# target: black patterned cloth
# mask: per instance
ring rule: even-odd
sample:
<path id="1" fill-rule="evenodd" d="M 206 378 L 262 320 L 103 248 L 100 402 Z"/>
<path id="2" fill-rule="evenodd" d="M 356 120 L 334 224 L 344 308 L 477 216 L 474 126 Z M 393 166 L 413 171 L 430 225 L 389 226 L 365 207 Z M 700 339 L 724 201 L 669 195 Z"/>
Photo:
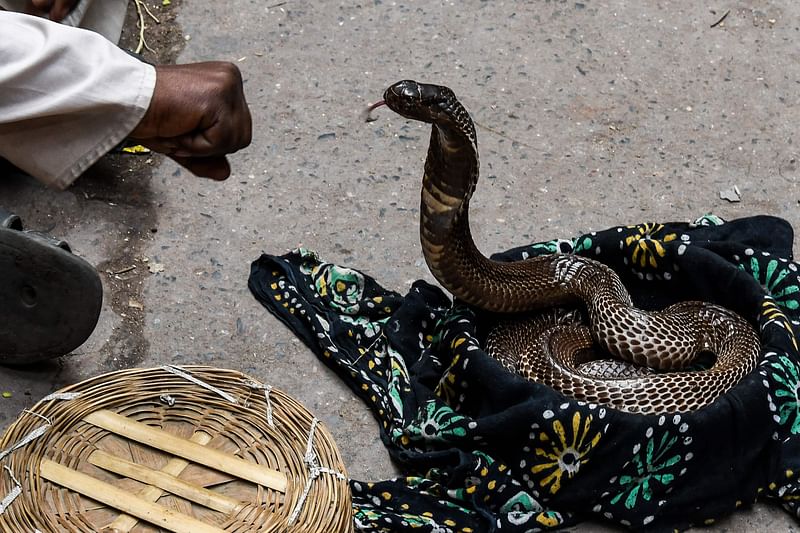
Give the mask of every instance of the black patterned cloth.
<path id="1" fill-rule="evenodd" d="M 505 262 L 552 252 L 581 254 L 608 264 L 619 273 L 637 306 L 652 310 L 683 300 L 708 300 L 735 310 L 759 327 L 763 355 L 757 368 L 729 392 L 699 411 L 659 416 L 631 414 L 567 398 L 552 389 L 511 374 L 482 350 L 486 334 L 498 317 L 450 300 L 440 289 L 418 280 L 404 297 L 356 270 L 324 262 L 313 253 L 302 249 L 281 257 L 264 255 L 253 263 L 249 285 L 256 298 L 282 321 L 368 404 L 378 421 L 383 442 L 404 476 L 375 483 L 351 481 L 356 526 L 359 531 L 470 532 L 531 532 L 568 526 L 585 519 L 604 520 L 636 530 L 684 529 L 694 525 L 706 525 L 760 499 L 774 500 L 797 518 L 800 496 L 800 371 L 796 335 L 800 320 L 800 267 L 792 261 L 793 230 L 787 221 L 761 216 L 725 222 L 709 214 L 692 223 L 645 224 L 621 227 L 517 248 L 494 257 Z"/>

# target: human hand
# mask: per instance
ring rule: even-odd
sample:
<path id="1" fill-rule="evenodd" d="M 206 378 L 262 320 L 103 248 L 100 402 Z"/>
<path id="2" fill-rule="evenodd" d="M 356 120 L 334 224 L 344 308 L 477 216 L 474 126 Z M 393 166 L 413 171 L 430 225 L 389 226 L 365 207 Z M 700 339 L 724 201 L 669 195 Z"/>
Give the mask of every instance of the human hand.
<path id="1" fill-rule="evenodd" d="M 80 0 L 27 0 L 26 13 L 33 14 L 39 16 L 48 16 L 51 21 L 60 22 L 66 17 L 78 2 Z"/>
<path id="2" fill-rule="evenodd" d="M 238 68 L 230 62 L 207 62 L 181 65 L 162 65 L 156 67 L 156 84 L 149 108 L 139 125 L 129 134 L 130 138 L 151 149 L 165 154 L 198 176 L 207 177 L 217 180 L 225 180 L 230 174 L 230 166 L 225 156 L 249 145 L 251 141 L 252 129 L 251 115 L 244 96 L 241 74 Z"/>

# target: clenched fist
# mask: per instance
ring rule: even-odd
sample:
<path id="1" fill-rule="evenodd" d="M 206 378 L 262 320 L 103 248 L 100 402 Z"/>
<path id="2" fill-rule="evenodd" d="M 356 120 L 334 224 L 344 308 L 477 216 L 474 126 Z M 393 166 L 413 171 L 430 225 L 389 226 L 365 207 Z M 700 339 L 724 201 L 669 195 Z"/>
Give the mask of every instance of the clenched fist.
<path id="1" fill-rule="evenodd" d="M 167 155 L 196 175 L 219 180 L 225 180 L 230 175 L 230 167 L 225 156 L 249 145 L 251 141 L 252 129 L 251 115 L 244 96 L 241 73 L 235 65 L 225 62 L 208 62 L 182 65 L 162 65 L 156 67 L 156 84 L 149 108 L 139 125 L 128 136 L 153 150 Z"/>

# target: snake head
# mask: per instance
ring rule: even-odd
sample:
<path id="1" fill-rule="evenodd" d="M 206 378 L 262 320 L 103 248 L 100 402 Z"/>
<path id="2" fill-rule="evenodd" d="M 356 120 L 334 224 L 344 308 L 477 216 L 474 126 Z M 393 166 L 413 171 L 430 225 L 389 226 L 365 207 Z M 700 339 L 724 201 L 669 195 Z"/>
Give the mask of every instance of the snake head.
<path id="1" fill-rule="evenodd" d="M 425 84 L 409 80 L 403 80 L 390 86 L 384 93 L 384 102 L 392 110 L 404 117 L 428 123 L 438 123 L 442 120 L 450 118 L 455 108 L 460 106 L 452 90 L 447 87 L 429 84 Z"/>
<path id="2" fill-rule="evenodd" d="M 447 144 L 457 145 L 465 141 L 475 150 L 476 138 L 475 126 L 468 113 L 450 88 L 443 86 L 421 83 L 409 80 L 403 80 L 392 85 L 385 91 L 383 103 L 397 113 L 406 118 L 433 124 L 438 127 L 439 131 L 447 140 Z"/>

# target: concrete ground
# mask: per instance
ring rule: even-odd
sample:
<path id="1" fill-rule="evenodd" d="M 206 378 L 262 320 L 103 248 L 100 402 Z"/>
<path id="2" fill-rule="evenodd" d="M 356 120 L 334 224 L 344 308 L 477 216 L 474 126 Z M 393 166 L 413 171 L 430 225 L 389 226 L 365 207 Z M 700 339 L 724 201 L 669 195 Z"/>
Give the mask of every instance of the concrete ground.
<path id="1" fill-rule="evenodd" d="M 358 116 L 391 83 L 405 77 L 444 84 L 454 89 L 478 122 L 483 169 L 471 216 L 478 244 L 488 253 L 535 240 L 642 221 L 689 220 L 710 211 L 727 218 L 767 213 L 800 225 L 796 128 L 800 74 L 800 4 L 760 0 L 728 2 L 454 1 L 375 0 L 330 2 L 233 0 L 225 2 L 172 2 L 184 45 L 177 61 L 234 60 L 243 71 L 255 126 L 253 145 L 232 158 L 234 174 L 225 184 L 197 179 L 162 158 L 105 160 L 67 192 L 48 191 L 26 178 L 13 177 L 0 183 L 0 198 L 31 226 L 63 237 L 102 272 L 107 298 L 96 334 L 74 354 L 40 368 L 0 370 L 0 389 L 13 395 L 1 400 L 0 426 L 6 427 L 20 410 L 55 389 L 102 372 L 133 366 L 202 363 L 239 369 L 294 395 L 331 428 L 354 479 L 382 479 L 394 474 L 370 413 L 323 365 L 253 299 L 246 286 L 250 263 L 263 251 L 279 253 L 300 245 L 317 250 L 324 258 L 364 270 L 392 289 L 403 291 L 417 278 L 431 279 L 422 260 L 417 235 L 417 204 L 428 130 L 383 110 L 367 125 Z M 712 531 L 797 531 L 798 525 L 774 505 L 759 504 L 708 529 Z M 737 204 L 721 199 L 719 192 L 737 185 L 742 197 Z M 576 531 L 599 531 L 600 526 L 589 524 Z"/>

